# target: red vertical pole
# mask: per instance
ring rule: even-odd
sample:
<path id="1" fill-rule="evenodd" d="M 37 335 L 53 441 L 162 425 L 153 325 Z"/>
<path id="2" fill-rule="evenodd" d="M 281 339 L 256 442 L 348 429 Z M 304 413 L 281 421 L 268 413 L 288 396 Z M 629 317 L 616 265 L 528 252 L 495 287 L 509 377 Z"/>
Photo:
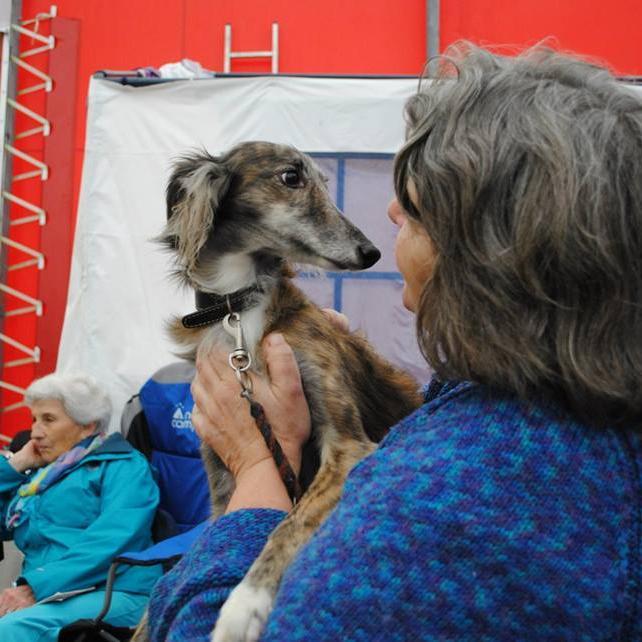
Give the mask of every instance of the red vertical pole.
<path id="1" fill-rule="evenodd" d="M 39 296 L 43 302 L 44 314 L 38 318 L 36 333 L 36 343 L 41 349 L 41 358 L 35 369 L 36 378 L 55 370 L 59 344 L 65 310 L 75 222 L 73 209 L 74 153 L 75 112 L 80 21 L 57 17 L 52 23 L 52 33 L 56 39 L 56 47 L 49 54 L 49 74 L 53 80 L 53 89 L 47 96 L 46 118 L 51 122 L 51 134 L 44 140 L 44 162 L 48 165 L 50 173 L 48 180 L 43 183 L 42 206 L 47 213 L 48 221 L 41 231 L 40 248 L 45 257 L 45 268 L 40 272 L 39 285 Z"/>

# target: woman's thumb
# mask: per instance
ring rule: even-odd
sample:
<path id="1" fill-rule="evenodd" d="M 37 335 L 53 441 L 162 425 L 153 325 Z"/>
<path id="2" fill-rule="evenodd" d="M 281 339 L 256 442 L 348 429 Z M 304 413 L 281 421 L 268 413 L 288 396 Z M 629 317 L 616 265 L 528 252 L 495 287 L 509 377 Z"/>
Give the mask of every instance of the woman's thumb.
<path id="1" fill-rule="evenodd" d="M 296 360 L 292 349 L 286 341 L 282 334 L 278 333 L 271 333 L 264 339 L 264 354 L 270 379 L 274 387 L 286 387 L 289 385 L 300 385 L 300 376 Z"/>

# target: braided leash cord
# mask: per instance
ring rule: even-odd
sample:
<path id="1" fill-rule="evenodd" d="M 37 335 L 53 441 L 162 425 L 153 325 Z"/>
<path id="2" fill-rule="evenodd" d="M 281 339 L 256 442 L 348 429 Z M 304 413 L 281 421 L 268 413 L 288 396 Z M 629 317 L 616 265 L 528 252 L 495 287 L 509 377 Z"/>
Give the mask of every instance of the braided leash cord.
<path id="1" fill-rule="evenodd" d="M 280 445 L 274 436 L 273 432 L 267 420 L 263 407 L 255 401 L 248 399 L 250 406 L 250 411 L 268 447 L 277 466 L 280 475 L 286 487 L 287 493 L 295 505 L 300 499 L 302 494 L 302 490 L 297 477 L 284 454 Z"/>
<path id="2" fill-rule="evenodd" d="M 229 355 L 228 361 L 230 366 L 234 371 L 241 388 L 241 396 L 245 398 L 250 405 L 250 412 L 275 462 L 280 475 L 284 483 L 289 496 L 294 504 L 301 498 L 302 492 L 298 479 L 290 465 L 267 420 L 263 407 L 252 399 L 252 382 L 248 372 L 252 362 L 252 358 L 245 344 L 240 314 L 232 311 L 231 301 L 228 297 L 226 302 L 229 312 L 223 319 L 223 328 L 235 341 L 235 348 Z"/>

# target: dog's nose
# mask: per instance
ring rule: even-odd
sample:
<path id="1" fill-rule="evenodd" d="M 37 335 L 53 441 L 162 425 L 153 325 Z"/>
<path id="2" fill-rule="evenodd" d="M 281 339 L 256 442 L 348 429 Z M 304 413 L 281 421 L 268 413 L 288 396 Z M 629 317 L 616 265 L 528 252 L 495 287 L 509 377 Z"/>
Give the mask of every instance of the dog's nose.
<path id="1" fill-rule="evenodd" d="M 381 257 L 381 253 L 375 246 L 371 245 L 365 246 L 359 246 L 359 253 L 362 260 L 363 266 L 364 269 L 368 268 L 375 264 Z"/>

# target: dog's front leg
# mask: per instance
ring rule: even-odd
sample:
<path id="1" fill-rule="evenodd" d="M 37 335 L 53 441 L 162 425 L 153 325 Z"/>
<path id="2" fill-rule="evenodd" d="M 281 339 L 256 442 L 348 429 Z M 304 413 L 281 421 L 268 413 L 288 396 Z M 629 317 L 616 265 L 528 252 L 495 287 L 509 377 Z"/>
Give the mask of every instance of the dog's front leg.
<path id="1" fill-rule="evenodd" d="M 211 518 L 215 519 L 223 515 L 225 511 L 235 487 L 234 479 L 216 453 L 207 444 L 202 443 L 200 448 L 201 456 L 208 479 L 209 490 L 211 505 Z"/>
<path id="2" fill-rule="evenodd" d="M 272 607 L 274 599 L 284 572 L 300 548 L 320 525 L 337 503 L 341 495 L 345 478 L 352 467 L 360 460 L 374 450 L 376 446 L 368 441 L 349 440 L 341 442 L 341 449 L 330 447 L 315 478 L 301 500 L 270 536 L 266 545 L 242 581 L 231 593 L 221 610 L 212 637 L 212 642 L 254 642 L 259 638 Z"/>
<path id="3" fill-rule="evenodd" d="M 149 642 L 148 614 L 148 610 L 146 609 L 141 619 L 131 640 L 131 642 Z"/>

